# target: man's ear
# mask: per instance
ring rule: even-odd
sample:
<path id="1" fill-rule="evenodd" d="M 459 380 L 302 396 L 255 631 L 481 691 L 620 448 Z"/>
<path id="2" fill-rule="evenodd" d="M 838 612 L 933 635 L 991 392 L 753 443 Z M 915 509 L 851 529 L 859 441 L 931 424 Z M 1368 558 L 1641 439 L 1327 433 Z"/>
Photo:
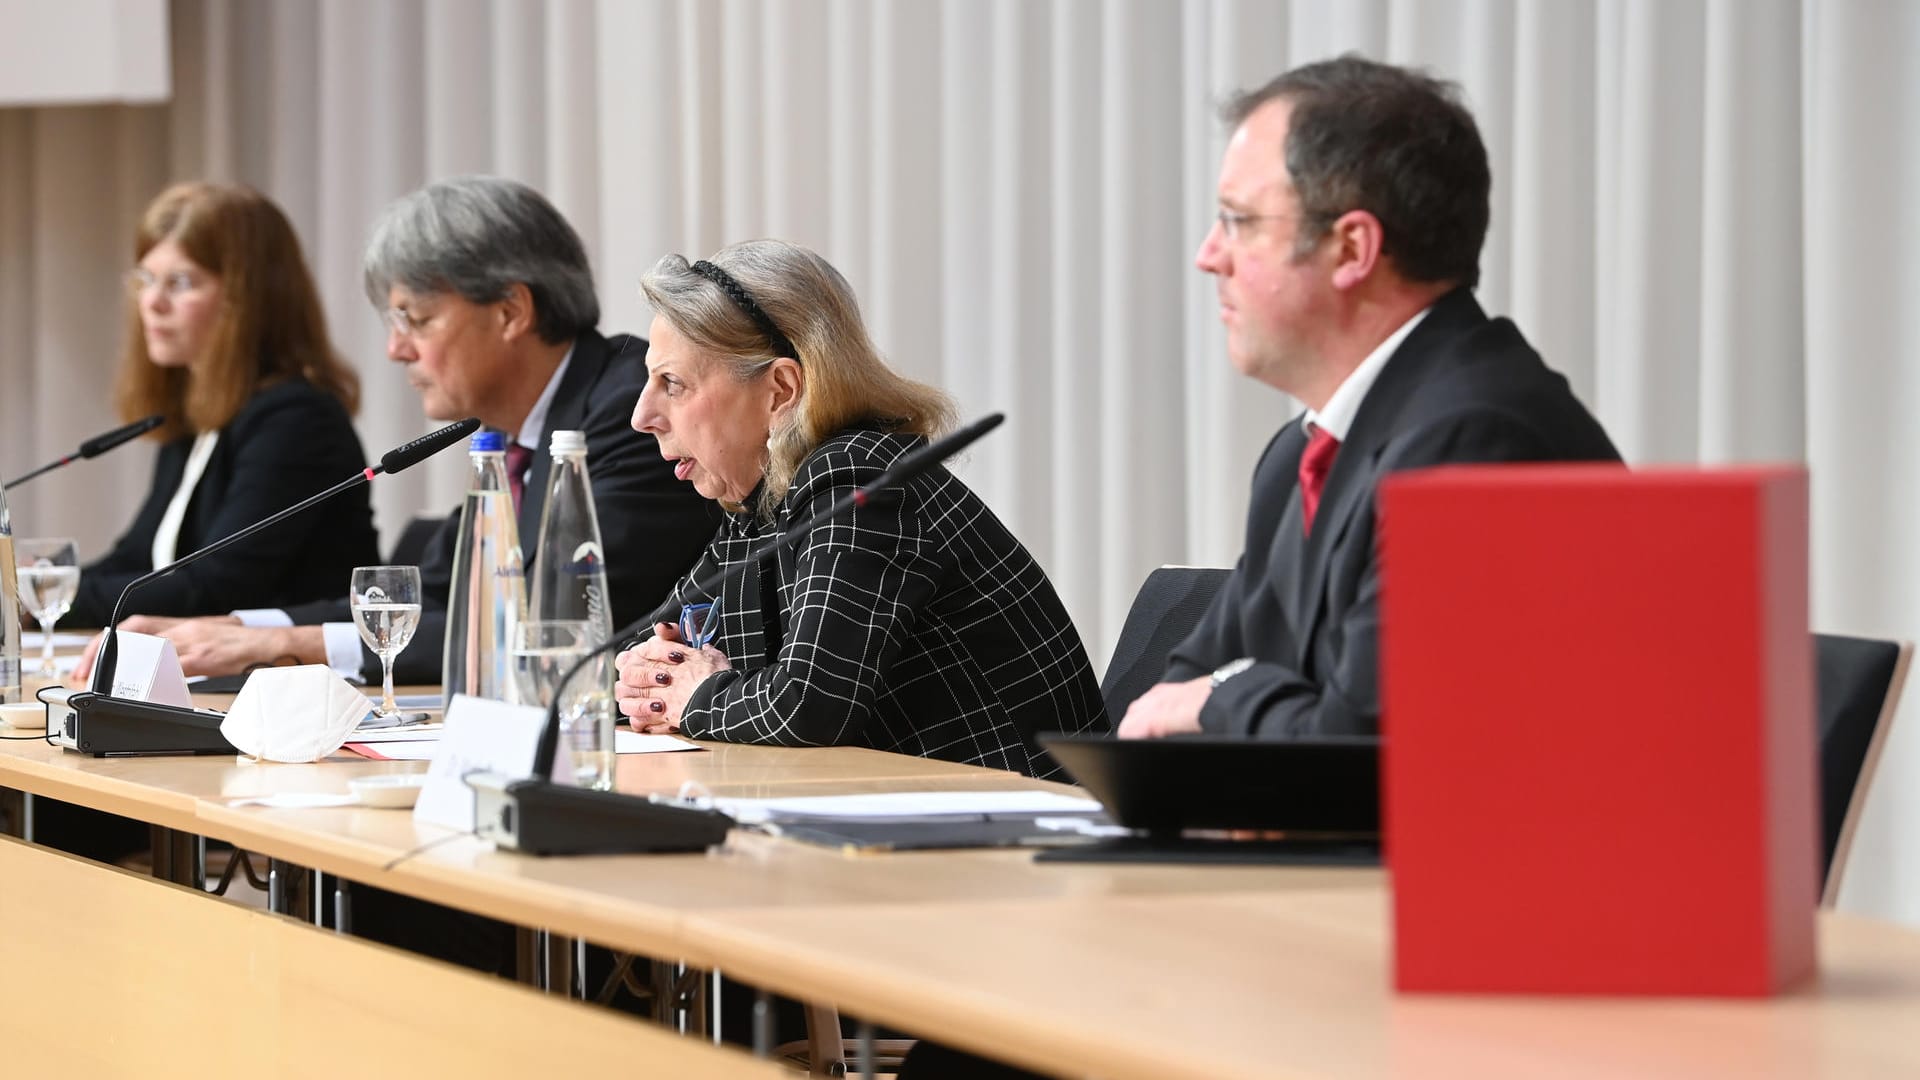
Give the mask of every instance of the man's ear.
<path id="1" fill-rule="evenodd" d="M 806 374 L 803 368 L 795 359 L 783 357 L 775 360 L 767 371 L 770 390 L 770 415 L 775 418 L 796 407 L 804 391 Z"/>
<path id="2" fill-rule="evenodd" d="M 537 314 L 529 288 L 524 283 L 514 282 L 508 286 L 504 295 L 496 305 L 503 340 L 510 342 L 537 330 Z"/>
<path id="3" fill-rule="evenodd" d="M 1366 210 L 1354 210 L 1341 215 L 1333 224 L 1329 231 L 1334 253 L 1332 284 L 1338 289 L 1344 290 L 1353 288 L 1368 280 L 1380 269 L 1384 256 L 1384 228 L 1376 217 Z"/>

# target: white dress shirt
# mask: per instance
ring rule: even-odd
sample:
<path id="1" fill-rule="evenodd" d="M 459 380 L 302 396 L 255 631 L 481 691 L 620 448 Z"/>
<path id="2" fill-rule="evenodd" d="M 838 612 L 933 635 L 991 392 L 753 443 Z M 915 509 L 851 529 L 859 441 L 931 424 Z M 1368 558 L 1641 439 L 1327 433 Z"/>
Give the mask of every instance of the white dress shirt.
<path id="1" fill-rule="evenodd" d="M 1308 409 L 1305 414 L 1306 431 L 1309 435 L 1316 429 L 1325 430 L 1337 440 L 1344 443 L 1363 401 L 1392 355 L 1432 308 L 1428 307 L 1415 314 L 1379 344 L 1339 386 L 1321 410 Z"/>
<path id="2" fill-rule="evenodd" d="M 156 530 L 150 551 L 153 567 L 157 569 L 174 561 L 177 556 L 178 537 L 187 507 L 217 445 L 220 433 L 217 429 L 198 433 L 185 463 L 182 477 Z"/>

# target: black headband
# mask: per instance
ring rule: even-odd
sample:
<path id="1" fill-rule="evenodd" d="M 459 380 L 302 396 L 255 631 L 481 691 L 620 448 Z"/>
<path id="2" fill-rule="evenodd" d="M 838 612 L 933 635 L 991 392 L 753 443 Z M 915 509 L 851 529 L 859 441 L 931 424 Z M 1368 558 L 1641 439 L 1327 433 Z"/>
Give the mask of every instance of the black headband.
<path id="1" fill-rule="evenodd" d="M 790 357 L 799 362 L 799 355 L 789 340 L 743 286 L 723 269 L 704 259 L 691 263 L 691 270 L 708 279 L 721 289 L 741 310 L 747 314 L 769 340 L 776 355 Z"/>

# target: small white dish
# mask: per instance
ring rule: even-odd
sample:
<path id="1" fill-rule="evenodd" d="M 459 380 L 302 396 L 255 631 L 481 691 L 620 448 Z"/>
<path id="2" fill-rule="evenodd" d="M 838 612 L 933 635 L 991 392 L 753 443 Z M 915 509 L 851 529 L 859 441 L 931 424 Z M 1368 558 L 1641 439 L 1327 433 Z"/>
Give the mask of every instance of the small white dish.
<path id="1" fill-rule="evenodd" d="M 362 805 L 379 808 L 409 808 L 414 806 L 427 780 L 426 772 L 410 773 L 385 773 L 349 779 L 349 787 Z"/>
<path id="2" fill-rule="evenodd" d="M 0 705 L 0 727 L 6 727 L 27 730 L 43 730 L 46 725 L 46 706 L 36 701 Z"/>
<path id="3" fill-rule="evenodd" d="M 312 809 L 350 806 L 356 802 L 356 796 L 334 793 L 302 792 L 280 792 L 262 795 L 245 797 L 230 800 L 225 804 L 230 807 L 256 806 L 280 809 Z"/>

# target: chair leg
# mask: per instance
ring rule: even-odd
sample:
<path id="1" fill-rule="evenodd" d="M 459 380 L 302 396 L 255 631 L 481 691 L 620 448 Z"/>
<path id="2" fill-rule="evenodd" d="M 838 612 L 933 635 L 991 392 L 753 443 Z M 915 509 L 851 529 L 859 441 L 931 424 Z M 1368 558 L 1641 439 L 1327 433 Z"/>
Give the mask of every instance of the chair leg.
<path id="1" fill-rule="evenodd" d="M 857 1056 L 866 1059 L 867 1064 L 880 1071 L 897 1071 L 914 1044 L 912 1039 L 873 1039 L 871 1025 L 860 1025 L 865 1040 L 844 1038 L 840 1014 L 834 1006 L 807 1002 L 804 1007 L 807 1030 L 806 1055 L 809 1076 L 844 1077 L 854 1075 L 848 1060 Z M 799 1044 L 795 1043 L 776 1048 L 775 1057 L 797 1052 Z"/>
<path id="2" fill-rule="evenodd" d="M 808 1075 L 833 1077 L 846 1075 L 845 1049 L 838 1011 L 834 1006 L 809 1003 L 804 1007 L 808 1034 Z"/>

